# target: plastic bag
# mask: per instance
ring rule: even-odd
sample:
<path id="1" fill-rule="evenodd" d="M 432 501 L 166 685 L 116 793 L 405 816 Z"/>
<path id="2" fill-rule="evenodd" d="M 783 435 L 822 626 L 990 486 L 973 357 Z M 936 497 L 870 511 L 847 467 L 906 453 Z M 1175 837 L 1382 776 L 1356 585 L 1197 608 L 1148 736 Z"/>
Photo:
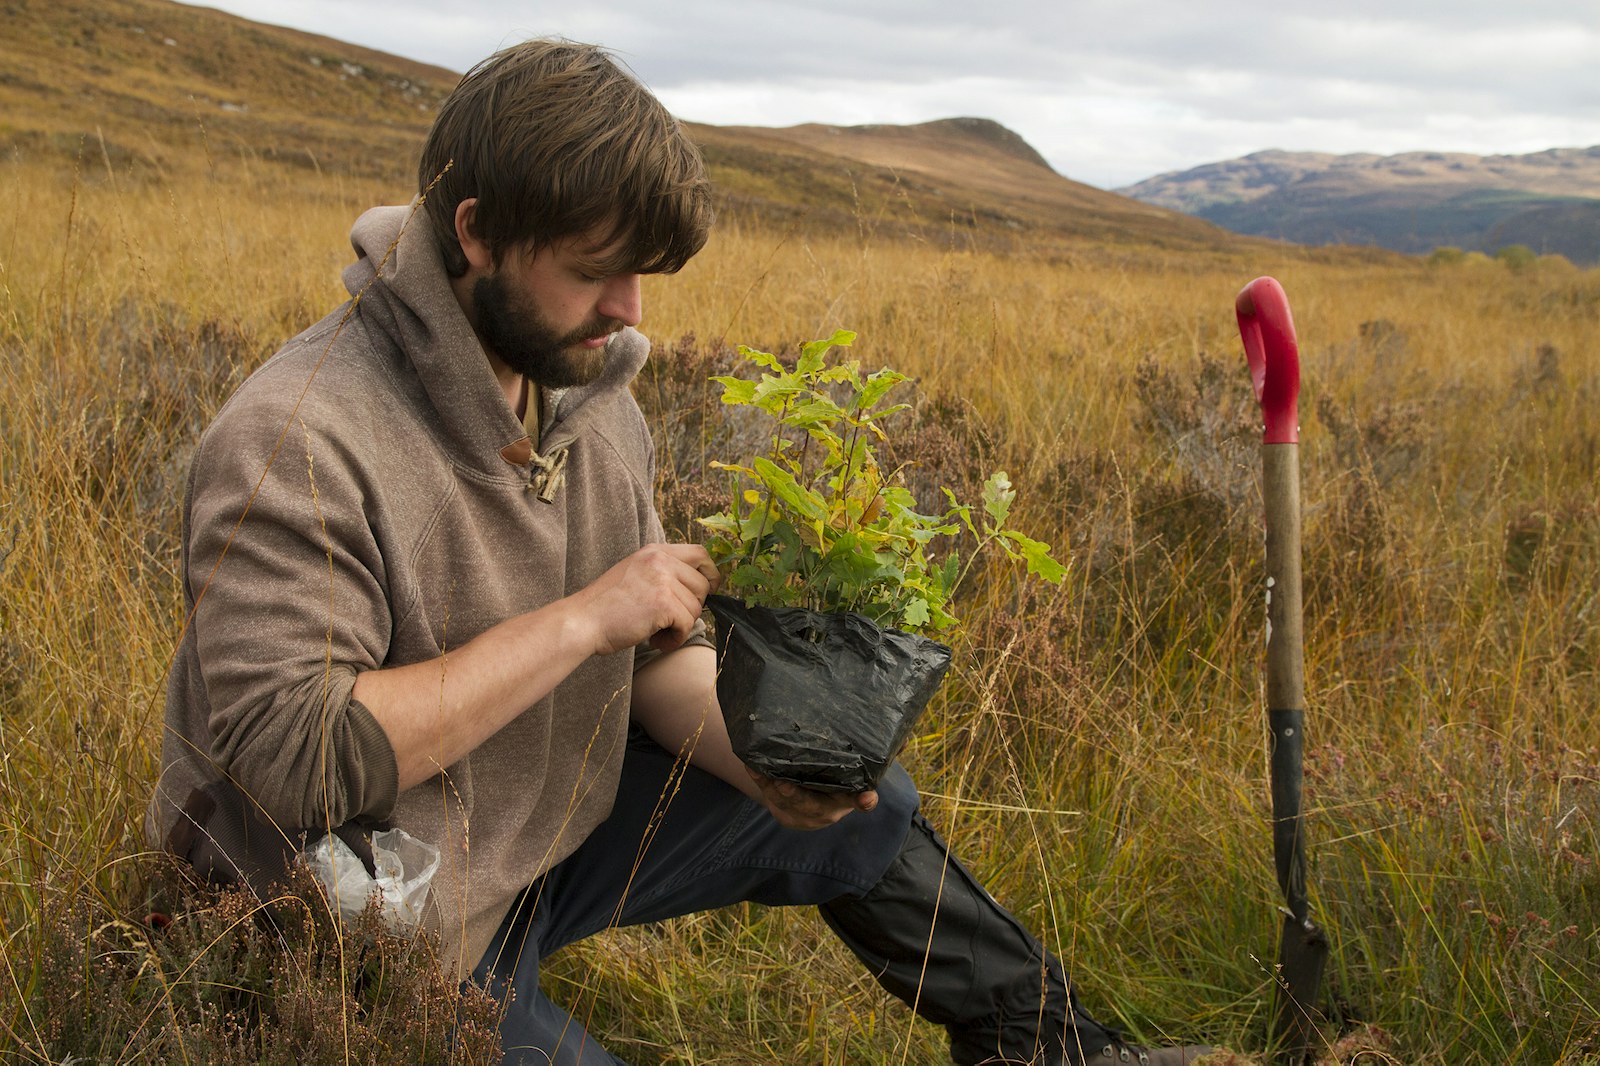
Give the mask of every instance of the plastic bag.
<path id="1" fill-rule="evenodd" d="M 380 910 L 389 927 L 399 930 L 414 930 L 419 926 L 430 883 L 440 863 L 440 850 L 397 828 L 374 833 L 371 837 L 375 874 L 369 874 L 362 860 L 336 834 L 328 833 L 301 853 L 301 857 L 320 880 L 330 900 L 335 901 L 342 918 L 355 920 L 365 909 L 375 892 L 381 897 Z"/>
<path id="2" fill-rule="evenodd" d="M 874 787 L 900 750 L 950 665 L 951 648 L 928 638 L 881 627 L 857 613 L 820 613 L 798 608 L 746 607 L 740 600 L 712 595 L 706 602 L 715 619 L 719 667 L 717 691 L 734 751 L 748 766 L 768 776 L 827 791 L 860 792 Z"/>

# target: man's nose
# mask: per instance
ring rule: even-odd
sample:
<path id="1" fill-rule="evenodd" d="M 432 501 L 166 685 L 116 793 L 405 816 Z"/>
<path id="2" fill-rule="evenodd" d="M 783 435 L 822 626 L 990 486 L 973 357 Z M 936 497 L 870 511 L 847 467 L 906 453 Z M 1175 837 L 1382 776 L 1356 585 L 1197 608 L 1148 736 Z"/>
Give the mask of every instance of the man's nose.
<path id="1" fill-rule="evenodd" d="M 642 319 L 641 275 L 635 273 L 616 275 L 607 279 L 602 297 L 597 309 L 603 316 L 622 322 L 625 326 L 636 327 Z"/>

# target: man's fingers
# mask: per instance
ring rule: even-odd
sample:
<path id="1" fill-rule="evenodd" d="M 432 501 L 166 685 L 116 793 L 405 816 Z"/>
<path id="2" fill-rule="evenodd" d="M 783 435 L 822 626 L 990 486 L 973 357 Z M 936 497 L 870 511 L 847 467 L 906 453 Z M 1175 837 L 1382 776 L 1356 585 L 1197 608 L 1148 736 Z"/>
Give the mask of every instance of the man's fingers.
<path id="1" fill-rule="evenodd" d="M 655 603 L 655 630 L 648 638 L 649 645 L 666 652 L 680 646 L 688 637 L 701 615 L 705 597 L 715 586 L 719 574 L 702 546 L 686 544 L 658 544 L 646 548 L 640 554 L 647 564 L 653 586 L 648 593 Z"/>
<path id="2" fill-rule="evenodd" d="M 701 598 L 720 587 L 721 574 L 702 545 L 675 543 L 662 546 L 673 556 L 699 573 L 706 583 L 706 587 L 701 593 Z"/>
<path id="3" fill-rule="evenodd" d="M 671 612 L 675 617 L 667 617 L 660 620 L 665 623 L 647 639 L 650 646 L 659 651 L 670 651 L 683 644 L 688 638 L 699 615 L 698 606 L 692 615 L 685 612 Z"/>
<path id="4" fill-rule="evenodd" d="M 668 603 L 666 614 L 661 620 L 662 626 L 650 639 L 651 646 L 664 651 L 674 649 L 686 640 L 700 617 L 704 601 L 704 594 L 679 582 L 669 590 L 669 597 L 675 599 L 676 603 Z"/>
<path id="5" fill-rule="evenodd" d="M 705 597 L 720 584 L 720 577 L 707 552 L 700 545 L 655 543 L 647 545 L 617 563 L 573 597 L 593 635 L 596 654 L 608 654 L 646 641 L 662 651 L 676 648 L 685 641 L 702 615 Z"/>
<path id="6" fill-rule="evenodd" d="M 706 579 L 708 583 L 707 593 L 715 592 L 721 585 L 721 574 L 708 555 L 695 564 L 696 568 Z"/>
<path id="7" fill-rule="evenodd" d="M 651 636 L 647 643 L 654 650 L 660 652 L 672 651 L 682 643 L 681 639 L 670 629 L 661 629 Z"/>
<path id="8" fill-rule="evenodd" d="M 877 807 L 878 794 L 871 790 L 854 795 L 810 789 L 794 782 L 774 779 L 746 766 L 747 771 L 760 788 L 769 809 L 782 825 L 796 829 L 819 829 L 834 824 L 854 810 L 869 811 Z"/>

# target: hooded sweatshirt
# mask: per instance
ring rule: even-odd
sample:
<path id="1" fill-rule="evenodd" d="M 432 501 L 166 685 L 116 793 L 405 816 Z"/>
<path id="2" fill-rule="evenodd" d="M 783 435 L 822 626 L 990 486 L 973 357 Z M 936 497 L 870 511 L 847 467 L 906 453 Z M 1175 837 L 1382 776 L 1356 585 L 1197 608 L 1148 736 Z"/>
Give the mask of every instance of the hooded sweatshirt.
<path id="1" fill-rule="evenodd" d="M 533 441 L 507 401 L 449 283 L 425 215 L 413 206 L 369 210 L 351 231 L 358 259 L 343 275 L 352 300 L 287 344 L 244 383 L 203 436 L 192 465 L 184 513 L 183 572 L 188 621 L 168 681 L 161 773 L 147 820 L 151 841 L 216 872 L 246 872 L 304 834 L 361 822 L 394 824 L 442 851 L 424 920 L 438 934 L 446 967 L 470 973 L 517 893 L 572 851 L 609 811 L 623 760 L 635 651 L 593 657 L 472 753 L 415 787 L 398 793 L 395 755 L 380 725 L 351 694 L 358 672 L 440 658 L 500 621 L 579 591 L 626 555 L 663 536 L 652 503 L 652 450 L 646 426 L 627 386 L 645 360 L 649 345 L 631 328 L 613 336 L 599 380 L 564 392 L 543 412 L 541 441 Z M 227 793 L 249 810 L 244 821 L 213 800 Z"/>

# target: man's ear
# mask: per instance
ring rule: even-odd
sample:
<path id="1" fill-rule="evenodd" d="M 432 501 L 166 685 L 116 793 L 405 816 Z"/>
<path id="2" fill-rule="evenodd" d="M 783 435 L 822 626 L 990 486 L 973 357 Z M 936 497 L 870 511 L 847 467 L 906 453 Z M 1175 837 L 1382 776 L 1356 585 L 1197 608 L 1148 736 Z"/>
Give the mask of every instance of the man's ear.
<path id="1" fill-rule="evenodd" d="M 488 271 L 493 268 L 494 258 L 489 244 L 474 233 L 475 209 L 477 198 L 466 198 L 457 205 L 454 220 L 456 237 L 470 269 Z"/>

